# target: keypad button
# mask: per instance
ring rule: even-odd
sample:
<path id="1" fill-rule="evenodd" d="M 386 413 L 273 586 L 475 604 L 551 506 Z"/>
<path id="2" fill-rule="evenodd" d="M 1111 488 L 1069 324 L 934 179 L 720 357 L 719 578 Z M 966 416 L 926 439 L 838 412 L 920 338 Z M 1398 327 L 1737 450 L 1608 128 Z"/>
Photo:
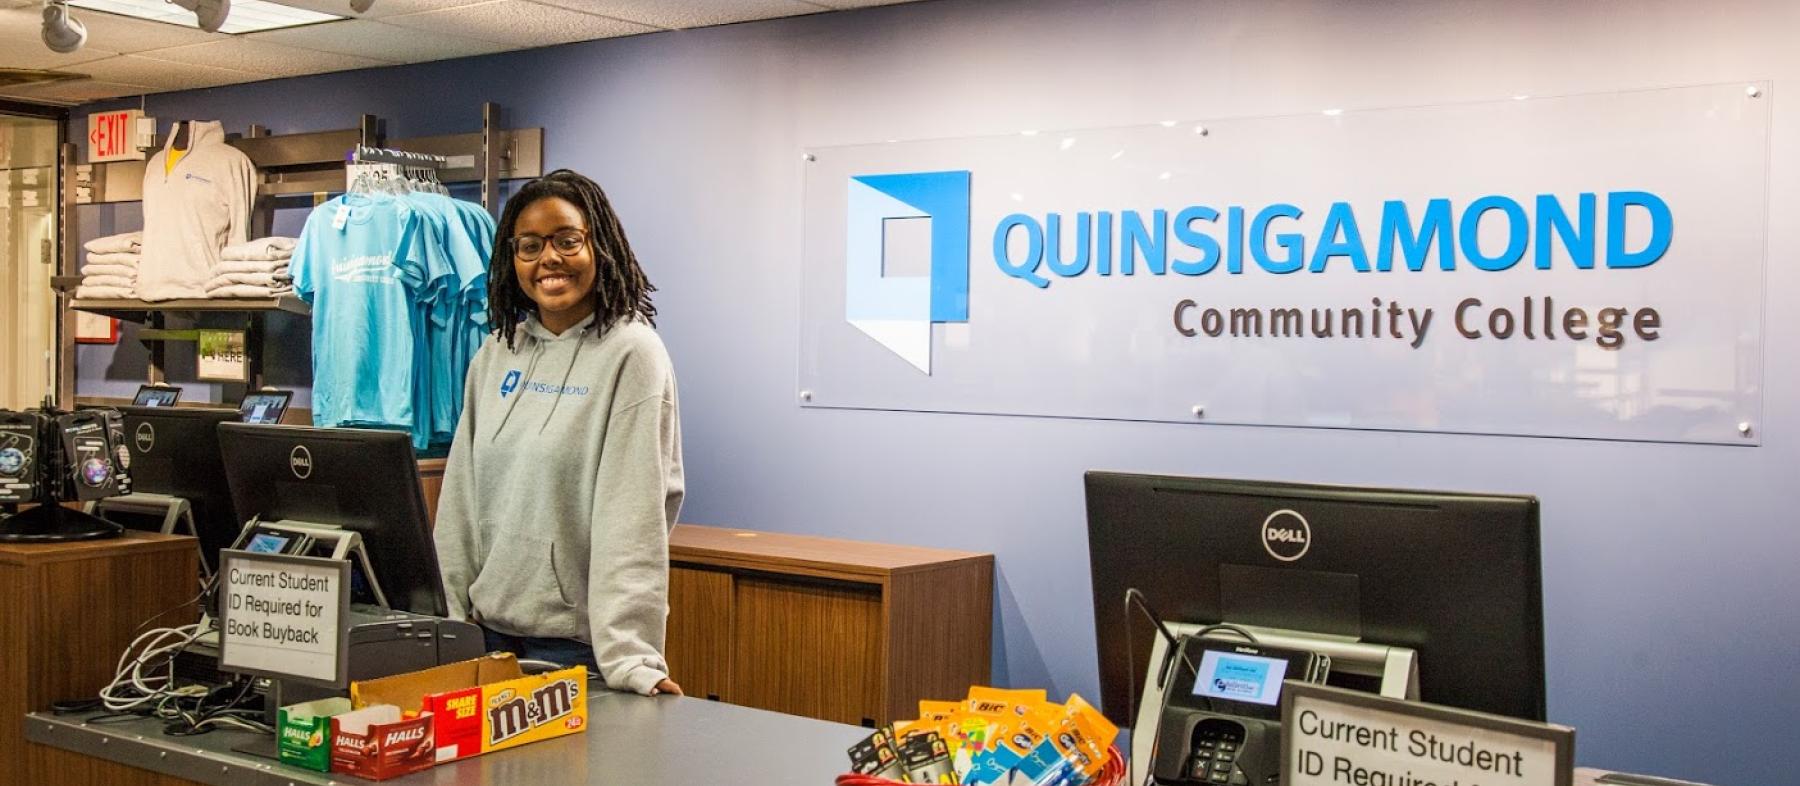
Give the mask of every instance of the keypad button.
<path id="1" fill-rule="evenodd" d="M 1229 782 L 1229 775 L 1225 773 L 1214 771 L 1209 779 L 1213 783 L 1225 784 Z"/>

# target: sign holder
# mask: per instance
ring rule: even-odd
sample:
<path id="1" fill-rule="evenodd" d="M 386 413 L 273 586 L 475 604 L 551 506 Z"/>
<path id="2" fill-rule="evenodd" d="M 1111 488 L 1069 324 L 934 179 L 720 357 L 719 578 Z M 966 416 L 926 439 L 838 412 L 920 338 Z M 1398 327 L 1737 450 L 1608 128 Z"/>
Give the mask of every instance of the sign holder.
<path id="1" fill-rule="evenodd" d="M 1346 708 L 1364 715 L 1417 721 L 1421 727 L 1472 732 L 1472 736 L 1496 743 L 1516 741 L 1550 747 L 1551 768 L 1539 777 L 1526 777 L 1522 771 L 1503 782 L 1517 786 L 1573 786 L 1575 730 L 1570 727 L 1433 704 L 1389 698 L 1353 690 L 1288 681 L 1284 684 L 1282 700 L 1282 784 L 1332 783 L 1330 775 L 1306 777 L 1301 772 L 1299 738 L 1297 733 L 1297 714 L 1321 705 L 1338 709 Z M 1352 739 L 1381 741 L 1380 730 L 1372 723 L 1366 726 L 1350 724 L 1360 730 L 1342 732 Z M 1390 757 L 1413 766 L 1443 762 L 1439 759 L 1408 758 L 1396 752 Z M 1390 723 L 1395 748 L 1400 747 L 1398 727 Z M 1474 741 L 1470 743 L 1472 762 L 1475 758 Z M 1371 753 L 1370 761 L 1383 754 Z"/>
<path id="2" fill-rule="evenodd" d="M 288 680 L 327 687 L 342 687 L 348 682 L 348 639 L 346 629 L 349 618 L 351 593 L 347 589 L 350 578 L 350 562 L 344 559 L 257 553 L 228 549 L 221 552 L 221 593 L 219 603 L 219 668 L 224 671 L 280 680 Z M 234 618 L 246 612 L 233 608 L 235 578 L 270 569 L 277 571 L 296 569 L 312 573 L 329 572 L 336 588 L 328 602 L 335 618 L 330 622 L 332 661 L 329 678 L 283 670 L 252 654 L 246 654 L 243 643 L 233 645 L 232 629 L 237 622 Z"/>

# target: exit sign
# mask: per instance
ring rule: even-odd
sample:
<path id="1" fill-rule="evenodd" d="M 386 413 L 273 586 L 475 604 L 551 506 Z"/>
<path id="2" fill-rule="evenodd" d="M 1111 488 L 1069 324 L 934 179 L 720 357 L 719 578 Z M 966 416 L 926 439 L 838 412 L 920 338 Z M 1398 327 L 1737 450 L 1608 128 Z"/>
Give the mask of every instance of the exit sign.
<path id="1" fill-rule="evenodd" d="M 141 110 L 134 109 L 90 114 L 88 122 L 88 162 L 93 163 L 123 160 L 142 160 L 146 155 L 137 149 L 134 142 L 136 122 L 142 115 Z"/>

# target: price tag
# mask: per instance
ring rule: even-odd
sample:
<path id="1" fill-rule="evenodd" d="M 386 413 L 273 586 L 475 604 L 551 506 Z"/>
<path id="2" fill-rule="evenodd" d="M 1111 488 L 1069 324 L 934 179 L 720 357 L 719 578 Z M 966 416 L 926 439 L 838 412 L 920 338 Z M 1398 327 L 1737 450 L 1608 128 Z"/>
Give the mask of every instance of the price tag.
<path id="1" fill-rule="evenodd" d="M 1570 786 L 1573 779 L 1574 732 L 1572 728 L 1304 683 L 1287 682 L 1282 700 L 1283 785 L 1288 786 L 1340 786 L 1354 784 L 1401 786 Z"/>
<path id="2" fill-rule="evenodd" d="M 349 609 L 349 563 L 345 560 L 257 553 L 225 549 L 221 553 L 219 605 L 220 669 L 266 677 L 306 680 L 317 684 L 343 686 L 348 676 L 343 632 Z"/>
<path id="3" fill-rule="evenodd" d="M 346 228 L 350 215 L 350 207 L 340 205 L 335 212 L 332 224 L 333 230 L 342 231 Z"/>
<path id="4" fill-rule="evenodd" d="M 241 331 L 211 330 L 200 330 L 198 338 L 198 354 L 197 377 L 202 380 L 215 381 L 248 382 L 248 370 L 245 349 L 245 333 Z"/>

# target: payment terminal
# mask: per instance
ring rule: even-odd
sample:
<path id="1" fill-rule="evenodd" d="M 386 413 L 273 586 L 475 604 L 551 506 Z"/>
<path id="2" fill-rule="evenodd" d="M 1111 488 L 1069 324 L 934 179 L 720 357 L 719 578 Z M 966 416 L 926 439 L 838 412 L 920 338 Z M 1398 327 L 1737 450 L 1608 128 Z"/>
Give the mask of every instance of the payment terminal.
<path id="1" fill-rule="evenodd" d="M 1284 680 L 1324 683 L 1329 671 L 1329 658 L 1316 653 L 1254 644 L 1236 639 L 1208 636 L 1183 636 L 1171 685 L 1165 694 L 1152 773 L 1157 784 L 1210 784 L 1228 786 L 1272 786 L 1279 781 L 1281 752 L 1280 737 L 1280 696 Z"/>

